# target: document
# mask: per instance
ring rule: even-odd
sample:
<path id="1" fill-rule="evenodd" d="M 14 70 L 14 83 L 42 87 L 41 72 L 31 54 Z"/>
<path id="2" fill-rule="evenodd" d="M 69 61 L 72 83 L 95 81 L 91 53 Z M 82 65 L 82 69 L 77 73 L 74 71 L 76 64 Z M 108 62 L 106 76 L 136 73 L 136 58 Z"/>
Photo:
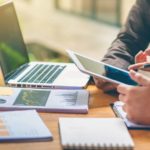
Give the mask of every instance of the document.
<path id="1" fill-rule="evenodd" d="M 126 118 L 127 115 L 125 111 L 124 113 L 124 109 L 123 111 L 122 106 L 125 104 L 123 102 L 119 101 L 118 101 L 114 103 L 113 102 L 112 107 L 114 111 L 117 116 L 122 118 L 129 129 L 150 129 L 150 125 L 143 125 L 134 123 Z"/>
<path id="2" fill-rule="evenodd" d="M 46 89 L 18 88 L 8 88 L 8 86 L 5 90 L 4 88 L 3 91 L 5 94 L 0 94 L 0 110 L 4 110 L 31 109 L 35 109 L 39 111 L 46 112 L 56 112 L 75 113 L 88 113 L 89 91 L 83 89 L 79 90 L 70 90 L 50 89 Z"/>
<path id="3" fill-rule="evenodd" d="M 52 135 L 48 128 L 47 128 L 42 120 L 38 114 L 35 110 L 25 110 L 23 111 L 16 111 L 0 112 L 0 142 L 5 142 L 18 141 L 22 141 L 43 140 L 52 140 Z"/>

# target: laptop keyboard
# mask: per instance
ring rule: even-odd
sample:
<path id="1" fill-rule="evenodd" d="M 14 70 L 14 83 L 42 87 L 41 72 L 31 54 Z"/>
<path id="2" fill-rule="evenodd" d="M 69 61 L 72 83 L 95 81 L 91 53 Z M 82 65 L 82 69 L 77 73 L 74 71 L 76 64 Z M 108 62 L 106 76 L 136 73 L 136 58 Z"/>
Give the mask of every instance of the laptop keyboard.
<path id="1" fill-rule="evenodd" d="M 18 81 L 21 82 L 36 83 L 52 83 L 64 69 L 67 66 L 63 65 L 65 66 L 55 65 L 50 65 L 42 64 L 38 64 L 36 65 L 31 69 L 33 70 L 31 70 Z"/>

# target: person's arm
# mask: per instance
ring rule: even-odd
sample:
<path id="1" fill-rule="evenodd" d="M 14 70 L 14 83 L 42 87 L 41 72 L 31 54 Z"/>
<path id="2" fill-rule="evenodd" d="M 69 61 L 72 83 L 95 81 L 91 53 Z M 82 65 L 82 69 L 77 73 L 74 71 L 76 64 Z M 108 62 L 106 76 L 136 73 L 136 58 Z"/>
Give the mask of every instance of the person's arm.
<path id="1" fill-rule="evenodd" d="M 150 8 L 150 1 L 148 0 L 137 0 L 135 4 L 132 8 L 128 16 L 128 18 L 125 25 L 120 32 L 117 37 L 114 41 L 106 54 L 102 60 L 103 61 L 106 63 L 113 65 L 126 70 L 128 69 L 128 66 L 134 63 L 134 58 L 139 51 L 141 50 L 145 50 L 150 40 L 150 18 L 149 20 L 150 12 L 148 11 Z M 113 84 L 105 81 L 103 81 L 100 79 L 94 78 L 94 79 L 96 86 L 107 92 L 107 91 L 114 90 L 115 88 Z"/>
<path id="2" fill-rule="evenodd" d="M 148 0 L 137 0 L 135 4 L 132 8 L 128 16 L 128 18 L 125 25 L 121 30 L 117 37 L 114 41 L 106 54 L 102 60 L 103 61 L 110 64 L 118 67 L 124 69 L 128 70 L 127 69 L 129 65 L 134 63 L 134 58 L 137 53 L 141 50 L 145 50 L 147 47 L 150 40 L 150 23 L 149 19 L 150 13 L 149 11 L 150 7 L 150 1 Z"/>
<path id="3" fill-rule="evenodd" d="M 132 79 L 136 81 L 141 86 L 131 86 L 122 84 L 117 87 L 117 91 L 120 93 L 119 96 L 119 100 L 123 101 L 125 103 L 123 108 L 127 113 L 127 115 L 128 119 L 136 123 L 142 124 L 146 124 L 150 125 L 150 78 L 148 78 L 141 74 L 137 73 L 133 71 L 130 71 L 130 75 Z"/>

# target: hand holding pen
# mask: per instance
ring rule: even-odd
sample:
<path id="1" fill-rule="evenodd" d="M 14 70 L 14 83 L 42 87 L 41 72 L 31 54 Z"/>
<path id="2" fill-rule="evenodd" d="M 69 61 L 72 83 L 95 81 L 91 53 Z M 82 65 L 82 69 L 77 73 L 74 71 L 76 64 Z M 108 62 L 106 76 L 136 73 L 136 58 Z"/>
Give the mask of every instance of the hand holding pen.
<path id="1" fill-rule="evenodd" d="M 135 56 L 135 64 L 131 65 L 130 65 L 128 69 L 131 70 L 136 70 L 136 71 L 140 69 L 140 70 L 149 71 L 150 71 L 150 62 L 148 62 L 148 56 L 150 56 L 150 49 L 146 49 L 148 50 L 143 51 L 145 52 L 141 51 Z"/>

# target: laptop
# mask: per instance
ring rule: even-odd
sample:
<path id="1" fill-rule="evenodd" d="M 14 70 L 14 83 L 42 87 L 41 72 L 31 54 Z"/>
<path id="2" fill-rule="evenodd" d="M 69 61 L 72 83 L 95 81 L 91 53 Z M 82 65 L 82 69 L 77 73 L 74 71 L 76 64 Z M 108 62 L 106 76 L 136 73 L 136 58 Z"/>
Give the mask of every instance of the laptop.
<path id="1" fill-rule="evenodd" d="M 22 35 L 17 17 L 17 16 L 14 5 L 12 1 L 10 1 L 0 6 L 0 64 L 3 71 L 4 77 L 6 84 L 13 86 L 21 87 L 25 87 L 54 88 L 73 88 L 77 89 L 84 88 L 87 84 L 89 80 L 90 77 L 88 75 L 81 73 L 73 63 L 63 63 L 41 62 L 29 62 L 29 59 L 25 44 Z"/>

